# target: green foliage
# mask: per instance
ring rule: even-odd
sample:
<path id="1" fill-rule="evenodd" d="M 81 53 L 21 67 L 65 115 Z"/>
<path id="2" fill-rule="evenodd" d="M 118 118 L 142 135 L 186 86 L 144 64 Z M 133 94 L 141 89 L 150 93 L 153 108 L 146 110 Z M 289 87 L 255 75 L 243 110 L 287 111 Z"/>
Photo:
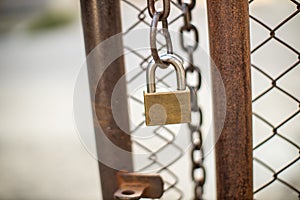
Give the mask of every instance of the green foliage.
<path id="1" fill-rule="evenodd" d="M 74 17 L 71 13 L 55 12 L 48 12 L 33 21 L 29 25 L 29 30 L 35 32 L 35 31 L 46 30 L 57 28 L 70 24 L 73 21 Z"/>

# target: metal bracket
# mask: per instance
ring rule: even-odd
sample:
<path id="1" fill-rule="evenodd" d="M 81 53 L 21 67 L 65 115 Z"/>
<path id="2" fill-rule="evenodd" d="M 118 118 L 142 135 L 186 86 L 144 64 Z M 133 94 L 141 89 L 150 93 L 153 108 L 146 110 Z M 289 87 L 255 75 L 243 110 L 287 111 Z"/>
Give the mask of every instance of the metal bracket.
<path id="1" fill-rule="evenodd" d="M 114 198 L 117 200 L 137 200 L 141 198 L 159 198 L 162 196 L 163 192 L 163 181 L 161 177 L 157 174 L 145 174 L 135 173 L 119 172 L 117 173 L 118 185 L 119 183 L 119 188 L 114 194 Z"/>

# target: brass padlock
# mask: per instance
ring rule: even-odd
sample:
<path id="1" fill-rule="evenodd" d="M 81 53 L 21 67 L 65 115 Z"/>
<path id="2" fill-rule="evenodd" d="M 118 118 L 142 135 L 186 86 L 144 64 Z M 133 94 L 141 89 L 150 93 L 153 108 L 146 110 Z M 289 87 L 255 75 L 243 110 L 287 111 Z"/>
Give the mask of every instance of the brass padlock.
<path id="1" fill-rule="evenodd" d="M 155 72 L 158 65 L 153 60 L 149 65 L 147 69 L 146 77 L 147 81 L 147 93 L 144 92 L 144 100 L 146 123 L 147 126 L 156 125 L 172 124 L 181 123 L 186 123 L 191 121 L 190 95 L 190 92 L 188 88 L 186 88 L 185 76 L 185 72 L 182 63 L 179 58 L 172 54 L 161 55 L 160 58 L 164 63 L 171 65 L 175 68 L 177 80 L 177 90 L 168 92 L 156 92 L 155 79 Z"/>

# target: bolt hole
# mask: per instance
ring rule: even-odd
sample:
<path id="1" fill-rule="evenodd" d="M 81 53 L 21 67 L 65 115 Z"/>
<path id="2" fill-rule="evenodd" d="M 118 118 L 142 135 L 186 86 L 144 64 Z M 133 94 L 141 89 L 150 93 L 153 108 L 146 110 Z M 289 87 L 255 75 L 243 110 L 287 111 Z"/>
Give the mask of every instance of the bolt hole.
<path id="1" fill-rule="evenodd" d="M 133 195 L 135 192 L 131 190 L 125 190 L 121 192 L 123 193 L 121 194 L 126 195 Z"/>

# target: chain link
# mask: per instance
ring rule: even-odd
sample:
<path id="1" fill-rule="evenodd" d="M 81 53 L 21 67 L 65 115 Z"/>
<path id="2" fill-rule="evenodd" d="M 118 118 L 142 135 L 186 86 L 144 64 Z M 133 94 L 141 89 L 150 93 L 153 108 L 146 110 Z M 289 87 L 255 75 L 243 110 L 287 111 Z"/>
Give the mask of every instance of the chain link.
<path id="1" fill-rule="evenodd" d="M 155 62 L 159 67 L 164 69 L 168 67 L 168 64 L 162 61 L 159 56 L 156 44 L 157 38 L 156 40 L 158 22 L 161 21 L 162 23 L 162 32 L 164 37 L 165 37 L 167 49 L 167 53 L 169 54 L 173 54 L 173 50 L 172 43 L 170 35 L 168 28 L 168 23 L 167 19 L 169 15 L 170 11 L 170 4 L 171 0 L 163 0 L 163 7 L 164 7 L 162 11 L 157 11 L 155 8 L 155 0 L 148 0 L 148 9 L 149 13 L 152 18 L 150 29 L 150 42 L 151 54 Z"/>
<path id="2" fill-rule="evenodd" d="M 180 29 L 180 38 L 181 46 L 184 50 L 188 52 L 190 47 L 191 49 L 192 47 L 193 52 L 194 51 L 197 49 L 199 41 L 199 36 L 197 28 L 192 24 L 187 25 L 189 26 L 183 25 Z M 194 32 L 194 44 L 192 45 L 185 45 L 184 38 L 184 32 L 189 32 L 187 33 Z"/>
<path id="3" fill-rule="evenodd" d="M 198 115 L 199 120 L 196 124 L 190 123 L 189 127 L 191 134 L 191 141 L 193 146 L 191 152 L 192 169 L 191 174 L 192 179 L 194 182 L 194 200 L 203 200 L 204 185 L 206 180 L 206 172 L 205 168 L 203 164 L 204 160 L 204 151 L 202 147 L 202 143 L 203 143 L 201 127 L 203 122 L 202 117 L 202 112 L 201 108 L 198 103 L 198 96 L 197 94 L 201 87 L 201 72 L 199 68 L 194 65 L 194 60 L 193 55 L 197 48 L 199 40 L 199 36 L 197 28 L 191 23 L 192 17 L 192 10 L 195 6 L 196 2 L 193 0 L 189 3 L 184 3 L 180 0 L 178 2 L 182 7 L 184 18 L 184 23 L 180 30 L 180 40 L 182 49 L 188 54 L 189 62 L 188 66 L 185 70 L 187 76 L 188 74 L 192 74 L 197 76 L 197 80 L 196 84 L 192 84 L 187 81 L 187 86 L 189 87 L 191 96 L 191 107 L 192 113 Z M 184 38 L 184 32 L 194 32 L 194 45 L 185 45 Z M 186 80 L 190 80 L 187 77 Z"/>
<path id="4" fill-rule="evenodd" d="M 163 2 L 163 10 L 156 10 L 155 5 L 156 0 L 147 0 L 148 10 L 149 14 L 153 19 L 154 14 L 158 12 L 162 13 L 161 14 L 159 18 L 159 21 L 162 21 L 167 19 L 169 15 L 170 11 L 171 0 L 162 0 Z"/>
<path id="5" fill-rule="evenodd" d="M 196 0 L 191 0 L 191 2 L 189 3 L 183 3 L 182 0 L 178 0 L 178 4 L 181 5 L 185 4 L 188 5 L 188 9 L 191 10 L 195 7 L 196 3 Z"/>

